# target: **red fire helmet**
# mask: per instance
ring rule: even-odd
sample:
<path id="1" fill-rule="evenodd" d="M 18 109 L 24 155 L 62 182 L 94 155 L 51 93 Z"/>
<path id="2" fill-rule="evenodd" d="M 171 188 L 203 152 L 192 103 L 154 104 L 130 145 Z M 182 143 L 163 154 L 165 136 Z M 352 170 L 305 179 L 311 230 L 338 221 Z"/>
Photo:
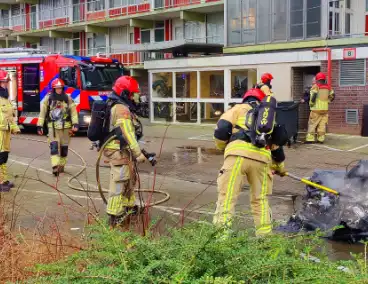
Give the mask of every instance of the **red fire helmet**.
<path id="1" fill-rule="evenodd" d="M 325 73 L 321 72 L 320 72 L 316 74 L 315 79 L 317 81 L 326 81 L 327 78 Z"/>
<path id="2" fill-rule="evenodd" d="M 124 91 L 125 91 L 129 92 L 129 96 L 130 95 L 134 93 L 139 93 L 139 85 L 138 83 L 133 77 L 129 76 L 121 76 L 116 80 L 112 89 L 117 95 L 121 96 Z"/>
<path id="3" fill-rule="evenodd" d="M 63 88 L 65 85 L 64 81 L 58 78 L 54 80 L 53 79 L 52 86 L 53 89 L 58 88 Z"/>
<path id="4" fill-rule="evenodd" d="M 268 73 L 264 73 L 261 77 L 261 79 L 262 83 L 266 84 L 267 83 L 274 79 L 272 75 L 273 74 Z"/>
<path id="5" fill-rule="evenodd" d="M 248 98 L 251 97 L 253 97 L 260 101 L 262 101 L 266 96 L 266 94 L 261 91 L 261 90 L 257 88 L 253 88 L 249 90 L 244 94 L 243 99 L 243 101 Z"/>

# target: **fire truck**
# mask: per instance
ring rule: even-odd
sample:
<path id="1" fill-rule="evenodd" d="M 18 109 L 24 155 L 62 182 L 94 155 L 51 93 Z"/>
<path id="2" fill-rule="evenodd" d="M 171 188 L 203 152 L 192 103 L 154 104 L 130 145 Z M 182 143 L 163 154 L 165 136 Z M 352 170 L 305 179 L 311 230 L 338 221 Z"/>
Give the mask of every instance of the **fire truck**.
<path id="1" fill-rule="evenodd" d="M 87 130 L 91 117 L 91 107 L 94 101 L 99 100 L 106 100 L 111 91 L 113 82 L 120 76 L 123 75 L 123 67 L 117 60 L 104 57 L 98 55 L 89 57 L 71 55 L 49 54 L 41 50 L 26 48 L 8 48 L 6 49 L 0 49 L 0 69 L 4 69 L 8 71 L 11 79 L 9 88 L 10 98 L 17 110 L 17 117 L 18 123 L 21 127 L 36 126 L 40 110 L 40 105 L 50 91 L 52 81 L 57 78 L 64 80 L 66 86 L 65 90 L 72 98 L 77 106 L 79 117 L 80 130 L 83 131 Z"/>

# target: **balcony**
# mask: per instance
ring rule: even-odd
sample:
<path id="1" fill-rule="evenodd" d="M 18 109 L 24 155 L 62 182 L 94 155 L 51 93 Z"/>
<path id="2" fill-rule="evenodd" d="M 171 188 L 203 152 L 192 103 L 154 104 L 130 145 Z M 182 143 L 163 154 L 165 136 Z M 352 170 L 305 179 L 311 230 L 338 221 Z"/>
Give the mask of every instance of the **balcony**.
<path id="1" fill-rule="evenodd" d="M 97 1 L 90 1 L 83 3 L 53 8 L 55 9 L 44 9 L 39 5 L 40 10 L 36 13 L 29 13 L 13 16 L 9 19 L 3 19 L 3 21 L 9 21 L 8 26 L 16 34 L 20 34 L 32 31 L 34 36 L 41 36 L 43 30 L 78 31 L 84 30 L 85 24 L 93 24 L 106 27 L 110 27 L 129 24 L 129 19 L 140 17 L 144 17 L 151 20 L 161 14 L 168 14 L 164 18 L 175 16 L 180 17 L 180 11 L 184 7 L 188 7 L 188 9 L 200 9 L 201 13 L 214 11 L 223 11 L 223 0 L 136 0 L 137 4 L 131 4 L 127 5 L 125 0 L 109 0 L 110 7 L 105 7 L 105 1 L 99 0 Z"/>

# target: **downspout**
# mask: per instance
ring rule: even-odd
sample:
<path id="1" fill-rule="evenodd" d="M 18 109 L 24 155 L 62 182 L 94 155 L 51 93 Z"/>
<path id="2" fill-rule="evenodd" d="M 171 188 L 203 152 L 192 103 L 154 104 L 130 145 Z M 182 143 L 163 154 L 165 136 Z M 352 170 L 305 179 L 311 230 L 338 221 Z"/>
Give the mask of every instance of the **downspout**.
<path id="1" fill-rule="evenodd" d="M 316 53 L 319 52 L 326 52 L 327 54 L 327 66 L 328 86 L 331 90 L 332 78 L 332 61 L 331 48 L 315 48 L 311 50 Z"/>

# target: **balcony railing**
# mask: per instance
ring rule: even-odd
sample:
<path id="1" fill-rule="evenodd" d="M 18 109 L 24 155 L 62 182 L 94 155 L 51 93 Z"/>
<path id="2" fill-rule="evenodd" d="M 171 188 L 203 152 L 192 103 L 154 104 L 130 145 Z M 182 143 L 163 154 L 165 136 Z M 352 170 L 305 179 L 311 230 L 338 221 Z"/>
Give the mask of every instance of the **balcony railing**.
<path id="1" fill-rule="evenodd" d="M 140 0 L 136 0 L 134 4 L 125 4 L 128 2 L 124 0 L 109 0 L 109 7 L 105 7 L 106 3 L 105 0 L 97 0 L 83 3 L 58 7 L 51 9 L 43 9 L 41 5 L 38 12 L 31 13 L 31 12 L 19 15 L 13 16 L 9 19 L 0 19 L 0 25 L 6 26 L 7 25 L 16 32 L 20 32 L 32 30 L 40 30 L 52 27 L 65 26 L 72 24 L 81 23 L 98 20 L 105 20 L 121 16 L 135 15 L 141 13 L 149 12 L 158 9 L 167 9 L 204 3 L 223 1 L 221 0 Z"/>

